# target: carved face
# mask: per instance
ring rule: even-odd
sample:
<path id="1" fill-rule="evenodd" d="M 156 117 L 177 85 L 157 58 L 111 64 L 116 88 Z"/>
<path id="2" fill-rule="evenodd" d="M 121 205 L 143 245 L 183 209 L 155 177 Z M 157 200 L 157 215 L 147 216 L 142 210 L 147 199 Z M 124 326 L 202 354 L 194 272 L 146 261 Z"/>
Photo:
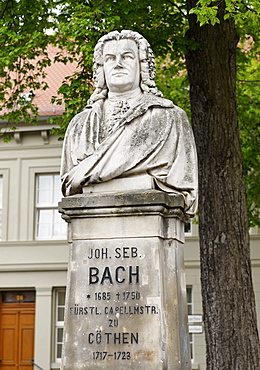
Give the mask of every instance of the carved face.
<path id="1" fill-rule="evenodd" d="M 120 40 L 114 40 L 108 41 L 104 44 L 103 53 L 104 72 L 105 76 L 106 83 L 109 91 L 114 92 L 124 92 L 133 90 L 139 86 L 140 82 L 140 69 L 139 56 L 137 44 L 133 40 L 129 39 L 122 39 Z"/>

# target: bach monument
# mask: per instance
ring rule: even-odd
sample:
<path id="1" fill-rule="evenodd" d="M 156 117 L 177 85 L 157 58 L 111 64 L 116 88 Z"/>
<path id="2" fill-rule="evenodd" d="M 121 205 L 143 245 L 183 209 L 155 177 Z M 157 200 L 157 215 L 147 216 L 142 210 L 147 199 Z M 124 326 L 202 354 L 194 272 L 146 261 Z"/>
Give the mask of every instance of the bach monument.
<path id="1" fill-rule="evenodd" d="M 191 127 L 184 112 L 170 101 L 163 98 L 154 81 L 155 74 L 154 57 L 149 42 L 136 32 L 125 30 L 120 33 L 115 31 L 103 36 L 98 42 L 94 51 L 94 75 L 96 88 L 85 109 L 73 118 L 67 130 L 63 148 L 61 171 L 63 198 L 60 204 L 60 212 L 69 225 L 69 242 L 71 246 L 68 273 L 63 353 L 61 369 L 66 370 L 122 369 L 147 370 L 191 370 L 187 323 L 186 291 L 183 260 L 184 224 L 188 217 L 192 217 L 196 209 L 197 183 L 197 166 L 196 151 Z"/>

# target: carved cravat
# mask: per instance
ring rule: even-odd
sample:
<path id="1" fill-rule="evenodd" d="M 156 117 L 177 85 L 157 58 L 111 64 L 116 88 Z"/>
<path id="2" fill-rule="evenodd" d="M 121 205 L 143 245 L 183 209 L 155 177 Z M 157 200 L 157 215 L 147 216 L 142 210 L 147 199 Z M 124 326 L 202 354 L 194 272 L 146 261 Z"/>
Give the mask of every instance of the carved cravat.
<path id="1" fill-rule="evenodd" d="M 109 99 L 108 101 L 107 108 L 104 113 L 104 119 L 103 124 L 102 137 L 103 139 L 107 136 L 113 133 L 118 127 L 118 123 L 119 123 L 121 118 L 125 115 L 130 108 L 130 106 L 126 99 Z"/>
<path id="2" fill-rule="evenodd" d="M 120 96 L 110 93 L 108 95 L 108 99 L 104 102 L 103 120 L 100 134 L 99 139 L 101 143 L 106 137 L 110 135 L 117 130 L 120 125 L 122 121 L 129 111 L 129 109 L 133 107 L 140 101 L 142 97 L 142 93 L 139 87 L 133 91 L 125 93 L 121 93 Z"/>

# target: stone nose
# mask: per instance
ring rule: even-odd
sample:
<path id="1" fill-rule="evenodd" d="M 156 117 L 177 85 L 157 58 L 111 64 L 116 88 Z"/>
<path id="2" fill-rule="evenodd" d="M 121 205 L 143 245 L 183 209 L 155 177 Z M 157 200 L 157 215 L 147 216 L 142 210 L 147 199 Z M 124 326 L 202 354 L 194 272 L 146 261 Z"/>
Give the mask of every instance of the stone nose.
<path id="1" fill-rule="evenodd" d="M 116 58 L 116 63 L 115 68 L 123 68 L 122 59 L 121 55 L 118 55 Z"/>

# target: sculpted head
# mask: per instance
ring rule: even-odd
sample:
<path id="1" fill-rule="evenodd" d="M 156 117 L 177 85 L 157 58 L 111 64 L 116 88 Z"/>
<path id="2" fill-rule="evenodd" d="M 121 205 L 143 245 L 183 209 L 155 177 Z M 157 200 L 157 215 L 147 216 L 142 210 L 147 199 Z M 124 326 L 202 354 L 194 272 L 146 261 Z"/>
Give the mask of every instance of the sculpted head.
<path id="1" fill-rule="evenodd" d="M 116 31 L 110 32 L 99 39 L 94 50 L 94 70 L 95 90 L 88 103 L 92 103 L 97 100 L 107 98 L 108 91 L 123 92 L 133 89 L 139 86 L 143 92 L 149 92 L 162 97 L 162 93 L 157 89 L 154 79 L 156 73 L 153 52 L 147 40 L 137 32 L 128 30 L 124 30 L 120 32 Z"/>

